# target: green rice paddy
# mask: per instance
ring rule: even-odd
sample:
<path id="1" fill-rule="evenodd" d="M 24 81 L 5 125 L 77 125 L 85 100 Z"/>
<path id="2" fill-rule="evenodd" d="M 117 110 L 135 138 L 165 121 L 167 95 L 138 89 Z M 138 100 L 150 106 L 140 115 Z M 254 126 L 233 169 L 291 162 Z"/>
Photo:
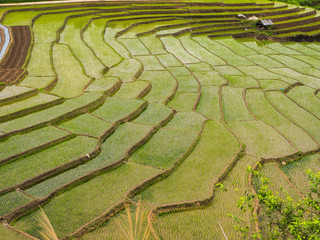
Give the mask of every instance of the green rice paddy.
<path id="1" fill-rule="evenodd" d="M 317 12 L 286 4 L 259 0 L 223 1 L 192 0 L 175 2 L 119 2 L 115 1 L 11 6 L 0 5 L 0 24 L 9 28 L 12 40 L 0 65 L 0 239 L 27 239 L 31 236 L 42 240 L 38 218 L 40 206 L 46 213 L 60 239 L 126 239 L 118 223 L 120 218 L 125 217 L 125 205 L 134 208 L 139 203 L 151 216 L 149 224 L 155 230 L 148 239 L 209 239 L 240 239 L 228 214 L 240 214 L 237 204 L 238 198 L 250 191 L 250 180 L 245 168 L 264 161 L 261 170 L 275 182 L 274 190 L 279 190 L 281 185 L 296 202 L 305 194 L 308 185 L 305 169 L 320 172 L 320 51 L 319 36 L 314 36 L 320 25 Z M 237 17 L 238 13 L 273 19 L 274 25 L 269 34 L 254 27 L 247 25 Z M 14 52 L 24 48 L 28 50 L 26 57 Z M 25 71 L 12 80 L 11 71 Z M 243 217 L 247 219 L 253 218 L 248 211 Z M 216 187 L 221 182 L 228 191 Z M 26 40 L 28 30 L 31 36 L 29 45 Z M 297 33 L 303 33 L 305 42 Z"/>

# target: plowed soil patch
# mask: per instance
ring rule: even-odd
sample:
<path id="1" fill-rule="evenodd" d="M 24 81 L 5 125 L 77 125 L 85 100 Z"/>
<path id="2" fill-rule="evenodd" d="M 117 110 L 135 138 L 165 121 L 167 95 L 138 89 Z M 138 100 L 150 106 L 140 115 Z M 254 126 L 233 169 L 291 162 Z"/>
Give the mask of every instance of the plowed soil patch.
<path id="1" fill-rule="evenodd" d="M 11 30 L 13 41 L 7 54 L 4 58 L 0 63 L 0 82 L 4 82 L 8 83 L 16 81 L 17 77 L 21 75 L 23 71 L 22 67 L 25 62 L 31 42 L 31 32 L 29 26 L 12 26 Z"/>
<path id="2" fill-rule="evenodd" d="M 3 69 L 5 70 L 0 69 L 0 82 L 10 83 L 15 81 L 24 71 L 23 69 Z"/>

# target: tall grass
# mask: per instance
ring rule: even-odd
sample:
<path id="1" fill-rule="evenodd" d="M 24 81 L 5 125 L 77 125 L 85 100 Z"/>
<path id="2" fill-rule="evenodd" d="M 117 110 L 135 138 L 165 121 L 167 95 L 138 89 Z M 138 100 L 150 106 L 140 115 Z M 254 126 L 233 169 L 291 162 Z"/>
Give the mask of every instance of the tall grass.
<path id="1" fill-rule="evenodd" d="M 39 224 L 41 228 L 40 235 L 44 238 L 42 239 L 49 240 L 58 240 L 58 238 L 52 225 L 48 217 L 42 208 L 40 206 L 40 213 L 38 217 Z"/>
<path id="2" fill-rule="evenodd" d="M 149 239 L 151 231 L 149 224 L 148 226 L 147 216 L 148 212 L 144 209 L 142 208 L 140 200 L 136 205 L 135 213 L 131 212 L 130 206 L 126 206 L 126 215 L 122 215 L 118 222 L 118 225 L 126 239 L 131 240 L 145 240 Z"/>
<path id="3" fill-rule="evenodd" d="M 123 239 L 132 240 L 148 240 L 150 236 L 151 232 L 151 228 L 148 223 L 147 216 L 148 218 L 148 211 L 142 207 L 140 200 L 135 207 L 135 211 L 132 210 L 128 204 L 125 209 L 126 213 L 120 216 L 120 219 L 116 219 L 118 220 L 117 224 L 122 234 Z M 39 234 L 41 237 L 41 239 L 48 240 L 58 240 L 57 235 L 52 225 L 50 220 L 42 208 L 40 206 L 39 211 L 39 215 L 37 216 L 37 220 L 39 224 L 40 229 Z"/>

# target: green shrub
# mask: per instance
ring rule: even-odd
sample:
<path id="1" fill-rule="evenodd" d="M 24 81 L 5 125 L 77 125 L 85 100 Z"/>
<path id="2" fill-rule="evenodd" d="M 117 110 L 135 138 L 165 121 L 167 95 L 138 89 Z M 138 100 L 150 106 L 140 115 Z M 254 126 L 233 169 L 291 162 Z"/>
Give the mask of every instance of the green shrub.
<path id="1" fill-rule="evenodd" d="M 270 179 L 259 172 L 249 168 L 249 171 L 253 173 L 254 177 L 258 180 L 260 186 L 256 195 L 251 193 L 239 199 L 238 207 L 244 212 L 248 210 L 253 210 L 255 201 L 258 201 L 261 207 L 261 213 L 258 218 L 254 219 L 259 221 L 259 230 L 253 229 L 253 224 L 248 224 L 244 221 L 238 218 L 233 216 L 236 223 L 235 228 L 240 231 L 243 239 L 319 239 L 320 235 L 320 172 L 314 173 L 309 170 L 306 171 L 309 181 L 309 191 L 304 199 L 297 202 L 294 200 L 283 190 L 282 191 L 286 196 L 286 198 L 280 197 L 281 193 L 270 191 L 272 183 Z"/>

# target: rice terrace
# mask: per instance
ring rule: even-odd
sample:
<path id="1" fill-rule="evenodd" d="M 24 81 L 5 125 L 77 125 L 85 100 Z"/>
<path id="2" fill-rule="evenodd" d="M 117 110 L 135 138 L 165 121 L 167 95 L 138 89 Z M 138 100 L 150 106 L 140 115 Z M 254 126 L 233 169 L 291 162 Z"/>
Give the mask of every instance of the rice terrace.
<path id="1" fill-rule="evenodd" d="M 237 205 L 240 197 L 257 193 L 260 185 L 253 172 L 258 171 L 275 183 L 270 187 L 281 195 L 282 189 L 296 202 L 308 196 L 308 177 L 305 173 L 308 168 L 315 173 L 320 173 L 320 15 L 316 5 L 312 7 L 267 0 L 233 0 L 133 1 L 70 1 L 11 4 L 0 3 L 0 240 L 56 239 L 109 240 L 134 239 L 127 236 L 134 226 L 146 236 L 137 239 L 199 240 L 210 239 L 242 239 L 230 214 L 251 221 L 257 230 L 262 222 L 260 203 L 254 202 L 253 211 L 242 212 Z M 45 238 L 40 219 L 45 219 L 58 238 Z M 320 239 L 320 233 L 311 239 Z M 249 165 L 253 171 L 247 171 Z"/>

